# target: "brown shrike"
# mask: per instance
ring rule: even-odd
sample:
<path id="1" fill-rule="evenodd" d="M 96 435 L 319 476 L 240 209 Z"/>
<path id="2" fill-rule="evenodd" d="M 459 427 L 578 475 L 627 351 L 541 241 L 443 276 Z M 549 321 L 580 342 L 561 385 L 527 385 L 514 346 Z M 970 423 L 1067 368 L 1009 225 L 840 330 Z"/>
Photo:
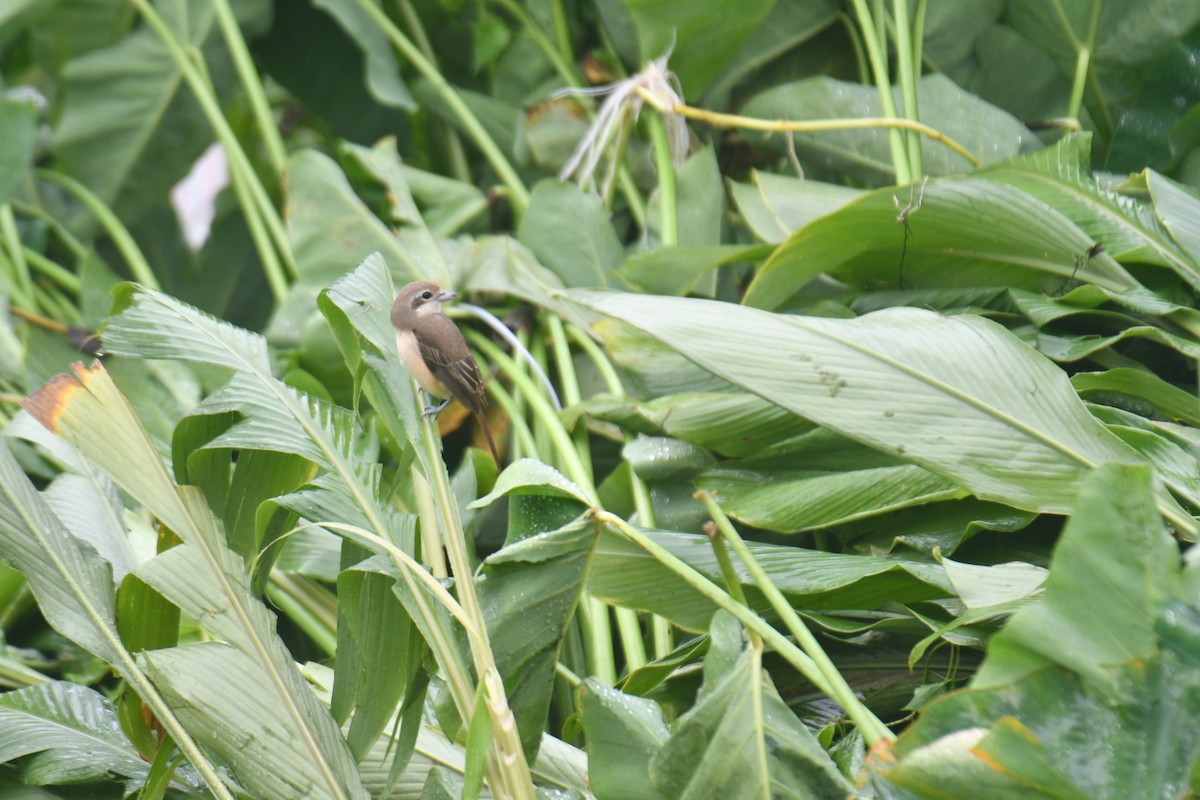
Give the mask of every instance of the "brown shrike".
<path id="1" fill-rule="evenodd" d="M 439 413 L 452 399 L 456 399 L 475 416 L 483 432 L 493 456 L 499 465 L 500 459 L 484 414 L 486 398 L 482 375 L 461 332 L 452 320 L 442 313 L 442 303 L 457 299 L 457 294 L 443 289 L 431 282 L 418 281 L 410 283 L 401 289 L 392 307 L 391 320 L 395 328 L 401 362 L 426 392 L 444 402 L 426 407 L 423 413 L 427 415 Z"/>

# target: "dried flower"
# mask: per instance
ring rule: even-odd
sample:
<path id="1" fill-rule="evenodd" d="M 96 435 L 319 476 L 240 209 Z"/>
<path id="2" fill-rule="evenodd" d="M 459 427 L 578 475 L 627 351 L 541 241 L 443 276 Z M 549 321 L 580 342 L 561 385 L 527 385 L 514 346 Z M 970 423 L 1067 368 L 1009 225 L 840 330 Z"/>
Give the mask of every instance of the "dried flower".
<path id="1" fill-rule="evenodd" d="M 670 52 L 648 63 L 643 70 L 627 79 L 588 89 L 564 89 L 555 96 L 572 94 L 606 96 L 591 126 L 558 176 L 560 180 L 576 179 L 581 188 L 609 196 L 616 171 L 620 153 L 610 152 L 601 185 L 596 184 L 596 172 L 605 153 L 619 146 L 622 131 L 628 120 L 636 121 L 646 100 L 639 89 L 655 98 L 651 102 L 663 116 L 667 131 L 668 145 L 675 163 L 681 163 L 687 153 L 688 135 L 685 120 L 672 112 L 674 105 L 684 101 L 676 77 L 667 67 Z"/>

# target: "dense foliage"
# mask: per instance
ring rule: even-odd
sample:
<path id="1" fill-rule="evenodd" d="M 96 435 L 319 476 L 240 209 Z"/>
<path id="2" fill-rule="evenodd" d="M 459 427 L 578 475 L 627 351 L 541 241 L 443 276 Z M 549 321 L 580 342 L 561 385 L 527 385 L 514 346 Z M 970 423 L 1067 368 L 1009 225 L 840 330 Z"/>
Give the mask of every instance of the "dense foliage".
<path id="1" fill-rule="evenodd" d="M 15 0 L 0 8 L 0 689 L 0 797 L 429 798 L 1175 798 L 1200 786 L 1200 492 L 1200 5 L 1193 0 L 710 0 L 388 0 Z M 399 286 L 428 279 L 466 295 L 456 316 L 488 377 L 489 418 L 505 459 L 496 465 L 463 408 L 423 417 L 425 400 L 399 362 L 388 310 Z"/>

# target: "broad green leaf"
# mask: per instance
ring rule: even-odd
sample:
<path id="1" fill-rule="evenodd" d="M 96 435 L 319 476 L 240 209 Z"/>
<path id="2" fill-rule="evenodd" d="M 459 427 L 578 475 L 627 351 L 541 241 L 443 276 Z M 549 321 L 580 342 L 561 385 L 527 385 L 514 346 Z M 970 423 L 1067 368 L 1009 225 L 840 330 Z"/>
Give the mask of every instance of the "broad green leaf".
<path id="1" fill-rule="evenodd" d="M 750 38 L 771 10 L 775 0 L 752 0 L 745 2 L 726 0 L 697 4 L 682 0 L 623 0 L 635 24 L 642 63 L 671 53 L 670 67 L 678 76 L 683 89 L 688 95 L 699 95 L 722 69 L 733 60 L 742 44 Z"/>
<path id="2" fill-rule="evenodd" d="M 473 184 L 453 179 L 407 165 L 402 165 L 401 172 L 405 178 L 414 200 L 421 207 L 425 223 L 435 237 L 453 235 L 470 222 L 484 215 L 490 206 L 487 195 Z"/>
<path id="3" fill-rule="evenodd" d="M 581 595 L 597 533 L 595 524 L 583 518 L 567 526 L 510 544 L 489 557 L 485 563 L 485 578 L 479 583 L 479 599 L 487 623 L 490 642 L 521 737 L 523 747 L 531 760 L 539 747 L 550 702 L 559 650 Z"/>
<path id="4" fill-rule="evenodd" d="M 63 93 L 66 98 L 61 118 L 55 128 L 51 148 L 72 176 L 84 183 L 120 214 L 127 224 L 162 201 L 168 189 L 185 174 L 212 138 L 210 127 L 167 48 L 150 26 L 142 26 L 114 45 L 76 57 L 65 67 Z M 211 83 L 223 89 L 232 77 L 230 62 L 211 5 L 167 0 L 156 5 L 166 24 L 185 46 L 204 55 Z M 239 4 L 239 15 L 244 19 L 256 17 L 265 3 Z"/>
<path id="5" fill-rule="evenodd" d="M 827 0 L 774 0 L 767 16 L 740 48 L 726 67 L 705 91 L 705 107 L 721 109 L 730 90 L 761 67 L 800 47 L 837 21 L 836 7 Z"/>
<path id="6" fill-rule="evenodd" d="M 988 286 L 1006 285 L 1052 293 L 1074 279 L 1117 291 L 1140 288 L 1136 281 L 1108 253 L 1091 253 L 1095 242 L 1054 208 L 1015 188 L 976 178 L 940 180 L 898 191 L 889 189 L 872 192 L 795 232 L 759 270 L 745 297 L 746 304 L 773 309 L 824 272 L 848 283 L 865 287 Z M 907 215 L 906 224 L 899 224 L 896 203 L 916 205 Z"/>
<path id="7" fill-rule="evenodd" d="M 395 140 L 388 136 L 370 149 L 347 143 L 342 145 L 343 160 L 350 176 L 359 181 L 374 181 L 386 195 L 386 210 L 381 207 L 377 214 L 394 226 L 399 246 L 404 253 L 407 266 L 404 280 L 421 278 L 448 283 L 449 279 L 446 265 L 437 241 L 428 229 L 408 186 L 408 175 L 412 173 L 400 160 Z"/>
<path id="8" fill-rule="evenodd" d="M 1113 666 L 1113 679 L 1126 690 L 1118 701 L 1063 668 L 1042 668 L 1020 679 L 998 685 L 954 692 L 934 701 L 896 743 L 897 765 L 883 774 L 918 798 L 944 798 L 984 792 L 990 797 L 1120 800 L 1133 797 L 1186 797 L 1192 767 L 1200 753 L 1200 681 L 1196 670 L 1167 653 Z"/>
<path id="9" fill-rule="evenodd" d="M 328 156 L 311 150 L 303 150 L 290 157 L 285 179 L 289 237 L 296 259 L 301 282 L 314 287 L 325 287 L 345 274 L 348 265 L 357 264 L 374 252 L 380 252 L 397 271 L 397 277 L 403 281 L 426 279 L 445 284 L 449 282 L 441 271 L 428 271 L 429 264 L 425 259 L 416 260 L 421 254 L 407 251 L 396 236 L 377 218 L 357 196 L 341 170 Z M 330 229 L 338 230 L 338 236 L 330 236 Z"/>
<path id="10" fill-rule="evenodd" d="M 1004 0 L 967 0 L 969 1 L 947 4 L 935 4 L 928 7 L 922 45 L 925 57 L 941 71 L 945 72 L 969 58 L 980 34 L 997 21 L 1004 9 Z"/>
<path id="11" fill-rule="evenodd" d="M 678 394 L 736 392 L 735 387 L 693 363 L 675 350 L 635 327 L 614 319 L 597 322 L 595 328 L 609 354 L 631 384 L 634 398 L 643 399 Z"/>
<path id="12" fill-rule="evenodd" d="M 1200 428 L 1200 402 L 1194 394 L 1172 385 L 1149 373 L 1130 368 L 1116 368 L 1104 372 L 1078 373 L 1071 376 L 1071 383 L 1085 400 L 1122 406 L 1130 400 L 1142 401 L 1152 404 L 1154 410 L 1167 419 L 1186 423 Z"/>
<path id="13" fill-rule="evenodd" d="M 1194 286 L 1200 285 L 1200 249 L 1191 255 L 1172 240 L 1168 226 L 1161 223 L 1146 204 L 1106 188 L 1092 175 L 1090 159 L 1091 137 L 1087 135 L 1064 137 L 1053 146 L 994 165 L 978 173 L 983 177 L 1018 188 L 1061 213 L 1119 261 L 1152 263 L 1168 267 Z"/>
<path id="14" fill-rule="evenodd" d="M 37 126 L 37 108 L 35 103 L 4 99 L 0 101 L 0 141 L 7 142 L 0 154 L 0 203 L 7 202 L 21 177 L 25 174 L 32 162 L 36 142 Z"/>
<path id="15" fill-rule="evenodd" d="M 598 800 L 621 798 L 625 800 L 664 800 L 665 796 L 650 783 L 649 765 L 653 756 L 670 736 L 660 708 L 656 702 L 624 693 L 589 677 L 579 689 L 580 712 L 588 743 L 590 784 Z"/>
<path id="16" fill-rule="evenodd" d="M 840 185 L 752 170 L 749 184 L 730 180 L 729 185 L 734 199 L 747 224 L 759 239 L 770 244 L 780 244 L 796 231 L 819 217 L 833 212 L 862 195 L 864 191 Z"/>
<path id="17" fill-rule="evenodd" d="M 890 602 L 915 603 L 953 593 L 942 569 L 937 564 L 889 558 L 832 553 L 778 545 L 747 543 L 779 590 L 797 607 L 817 611 L 840 609 L 874 609 Z M 587 583 L 589 591 L 607 602 L 653 611 L 689 630 L 706 630 L 716 606 L 635 545 L 608 532 L 600 537 Z M 660 531 L 646 533 L 657 543 L 717 583 L 723 582 L 722 574 L 708 536 Z M 738 572 L 753 605 L 761 610 L 769 607 L 753 586 L 748 573 Z"/>
<path id="18" fill-rule="evenodd" d="M 535 494 L 570 498 L 587 505 L 588 501 L 584 491 L 552 467 L 534 459 L 521 459 L 508 466 L 499 477 L 490 493 L 470 503 L 467 508 L 475 509 L 486 507 L 500 497 L 511 494 Z"/>
<path id="19" fill-rule="evenodd" d="M 115 618 L 115 587 L 110 566 L 94 550 L 71 535 L 27 478 L 14 458 L 6 441 L 0 440 L 0 544 L 4 560 L 25 575 L 44 615 L 54 628 L 92 653 L 110 662 L 116 662 L 123 649 L 117 632 Z"/>
<path id="20" fill-rule="evenodd" d="M 342 571 L 338 578 L 338 640 L 337 663 L 331 709 L 338 721 L 344 725 L 352 710 L 354 714 L 347 740 L 357 760 L 361 760 L 392 719 L 393 713 L 420 669 L 424 646 L 416 634 L 413 624 L 391 589 L 395 581 L 387 576 L 351 568 Z"/>
<path id="21" fill-rule="evenodd" d="M 315 0 L 315 5 L 328 13 L 361 48 L 365 57 L 365 82 L 373 97 L 381 103 L 414 111 L 416 105 L 400 73 L 395 56 L 385 34 L 365 10 L 355 0 Z"/>
<path id="22" fill-rule="evenodd" d="M 668 798 L 758 797 L 817 798 L 824 800 L 841 800 L 851 788 L 816 739 L 779 696 L 769 676 L 763 671 L 761 643 L 742 648 L 740 626 L 724 611 L 713 619 L 712 645 L 705 661 L 704 682 L 695 705 L 672 726 L 672 737 L 657 750 L 650 762 L 651 782 Z M 728 629 L 724 635 L 717 634 L 720 626 Z"/>
<path id="23" fill-rule="evenodd" d="M 1053 9 L 1035 0 L 1016 0 L 1009 11 L 1009 23 L 1054 56 L 1063 70 L 1070 74 L 1080 47 L 1090 48 L 1095 68 L 1103 72 L 1143 63 L 1158 52 L 1161 48 L 1200 21 L 1200 8 L 1187 0 L 1155 0 L 1152 6 L 1130 0 L 1111 0 L 1098 9 L 1090 0 L 1062 0 Z"/>
<path id="24" fill-rule="evenodd" d="M 979 609 L 991 606 L 1010 604 L 1027 598 L 1036 593 L 1046 580 L 1046 569 L 1027 563 L 1015 562 L 986 566 L 953 561 L 944 557 L 941 562 L 948 579 L 965 606 L 970 609 Z"/>
<path id="25" fill-rule="evenodd" d="M 770 254 L 771 249 L 763 246 L 723 245 L 717 244 L 712 246 L 663 248 L 633 253 L 621 264 L 618 273 L 626 282 L 649 294 L 684 295 L 694 291 L 706 276 L 721 266 L 744 261 L 757 262 Z M 706 293 L 711 296 L 711 282 L 706 282 L 710 290 Z"/>
<path id="26" fill-rule="evenodd" d="M 580 410 L 594 417 L 615 422 L 631 432 L 644 433 L 662 433 L 732 457 L 753 455 L 767 446 L 812 430 L 814 424 L 751 393 L 704 392 L 669 395 L 642 402 L 634 402 L 605 395 L 597 395 L 584 402 Z"/>
<path id="27" fill-rule="evenodd" d="M 273 620 L 260 602 L 249 594 L 243 562 L 226 548 L 220 528 L 197 489 L 176 488 L 124 397 L 98 365 L 90 370 L 78 369 L 79 384 L 65 377 L 45 388 L 31 408 L 40 421 L 71 443 L 172 530 L 185 542 L 141 565 L 136 574 L 191 616 L 204 620 L 206 628 L 243 651 L 256 667 L 246 678 L 258 684 L 259 692 L 287 716 L 293 736 L 285 745 L 324 775 L 323 791 L 332 797 L 360 797 L 349 751 L 328 714 L 300 678 L 291 659 L 275 633 Z M 225 330 L 196 312 L 156 294 L 131 299 L 136 304 L 125 311 L 123 334 L 136 336 L 137 319 L 146 322 L 168 307 L 173 312 L 160 316 L 207 340 L 210 350 L 197 345 L 191 352 L 196 360 L 217 355 L 241 358 L 244 366 L 266 369 L 262 340 L 231 328 Z M 185 340 L 163 323 L 154 337 L 158 353 L 186 347 Z M 120 339 L 114 319 L 109 347 L 117 351 Z M 246 380 L 246 384 L 261 390 L 264 386 Z"/>
<path id="28" fill-rule="evenodd" d="M 653 437 L 641 435 L 626 442 L 621 454 L 640 477 L 648 481 L 672 480 L 691 477 L 713 465 L 714 459 L 705 449 L 671 437 Z"/>
<path id="29" fill-rule="evenodd" d="M 787 533 L 819 529 L 892 513 L 900 509 L 964 497 L 967 493 L 947 479 L 914 465 L 897 465 L 829 472 L 804 469 L 801 455 L 799 468 L 781 469 L 768 467 L 757 469 L 746 462 L 727 462 L 697 477 L 697 487 L 716 492 L 726 514 L 754 527 Z"/>
<path id="30" fill-rule="evenodd" d="M 517 232 L 517 237 L 546 266 L 561 278 L 564 285 L 571 287 L 605 287 L 612 285 L 612 273 L 624 256 L 622 245 L 598 197 L 583 193 L 575 184 L 545 178 L 534 187 L 530 205 Z"/>
<path id="31" fill-rule="evenodd" d="M 311 777 L 312 783 L 306 790 L 316 796 L 340 798 L 363 797 L 350 753 L 329 713 L 300 676 L 288 652 L 274 630 L 274 618 L 259 601 L 249 595 L 244 566 L 234 553 L 211 545 L 207 551 L 188 542 L 164 552 L 141 566 L 136 574 L 191 616 L 204 620 L 205 628 L 229 645 L 212 643 L 212 649 L 194 645 L 148 653 L 149 666 L 166 696 L 187 704 L 184 709 L 173 703 L 185 724 L 191 719 L 198 739 L 221 754 L 244 783 L 260 780 L 261 755 L 242 749 L 236 761 L 222 745 L 238 750 L 247 735 L 235 736 L 232 731 L 213 732 L 222 725 L 268 725 L 270 745 L 276 764 L 305 765 L 297 773 Z M 203 519 L 203 504 L 195 495 L 185 496 L 193 518 L 205 539 L 218 535 L 215 518 Z M 251 704 L 271 708 L 271 714 L 244 713 Z M 205 687 L 199 676 L 207 671 L 218 684 Z M 224 661 L 226 668 L 217 670 L 211 662 Z M 219 684 L 227 679 L 230 683 L 223 692 Z"/>
<path id="32" fill-rule="evenodd" d="M 917 84 L 921 121 L 951 138 L 986 163 L 1014 155 L 1037 141 L 1015 117 L 961 89 L 943 75 L 933 74 L 921 78 Z M 769 88 L 751 99 L 740 112 L 751 117 L 793 120 L 879 118 L 882 110 L 876 88 L 821 76 Z M 874 129 L 795 133 L 796 148 L 802 165 L 820 166 L 822 178 L 827 173 L 848 174 L 873 186 L 888 185 L 896 182 L 885 129 Z M 943 176 L 961 173 L 970 167 L 965 158 L 941 143 L 922 137 L 925 170 L 929 175 Z"/>
<path id="33" fill-rule="evenodd" d="M 735 305 L 702 300 L 575 292 L 574 300 L 640 328 L 713 373 L 832 430 L 947 477 L 979 497 L 1034 511 L 1068 512 L 1083 481 L 1094 468 L 1109 461 L 1139 462 L 1138 456 L 1092 419 L 1061 371 L 993 322 L 968 316 L 949 318 L 916 309 L 892 309 L 849 320 L 785 317 Z"/>
<path id="34" fill-rule="evenodd" d="M 308 755 L 289 705 L 279 703 L 275 692 L 265 691 L 258 662 L 242 650 L 216 641 L 144 653 L 148 670 L 186 726 L 227 765 L 244 787 L 257 796 L 279 798 L 367 798 L 347 749 L 335 764 Z M 338 737 L 337 729 L 326 711 L 323 738 Z M 313 710 L 326 710 L 305 685 Z M 302 685 L 298 671 L 294 681 Z"/>
<path id="35" fill-rule="evenodd" d="M 148 766 L 120 729 L 116 710 L 108 699 L 90 688 L 67 682 L 49 682 L 0 695 L 0 763 L 8 763 L 25 756 L 21 771 L 23 780 L 34 785 L 79 783 L 99 780 L 111 773 L 122 776 L 136 786 L 146 778 Z"/>
<path id="36" fill-rule="evenodd" d="M 1200 238 L 1200 223 L 1197 218 L 1200 213 L 1200 200 L 1193 191 L 1149 169 L 1146 173 L 1146 179 L 1158 218 L 1181 248 L 1190 256 L 1192 270 L 1187 274 L 1177 270 L 1195 286 L 1200 282 Z"/>
<path id="37" fill-rule="evenodd" d="M 1161 603 L 1178 588 L 1178 549 L 1163 528 L 1154 505 L 1150 470 L 1144 466 L 1109 465 L 1098 470 L 1082 489 L 1075 509 L 1056 548 L 1051 570 L 1039 602 L 1015 615 L 989 645 L 988 656 L 974 680 L 974 687 L 997 686 L 1053 664 L 1066 666 L 1102 692 L 1122 692 L 1111 666 L 1150 656 L 1155 651 L 1154 618 Z"/>

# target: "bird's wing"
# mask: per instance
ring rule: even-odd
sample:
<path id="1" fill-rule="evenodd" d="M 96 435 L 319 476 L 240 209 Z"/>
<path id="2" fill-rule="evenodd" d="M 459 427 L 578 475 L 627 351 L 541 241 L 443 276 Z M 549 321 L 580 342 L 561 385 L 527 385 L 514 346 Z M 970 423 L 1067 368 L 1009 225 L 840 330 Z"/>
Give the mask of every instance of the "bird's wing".
<path id="1" fill-rule="evenodd" d="M 440 315 L 426 320 L 414 330 L 421 354 L 433 375 L 444 384 L 453 396 L 473 411 L 481 410 L 486 404 L 486 397 L 482 375 L 460 332 L 450 319 Z M 438 325 L 437 340 L 441 346 L 435 347 L 430 344 L 430 329 L 427 325 Z"/>

